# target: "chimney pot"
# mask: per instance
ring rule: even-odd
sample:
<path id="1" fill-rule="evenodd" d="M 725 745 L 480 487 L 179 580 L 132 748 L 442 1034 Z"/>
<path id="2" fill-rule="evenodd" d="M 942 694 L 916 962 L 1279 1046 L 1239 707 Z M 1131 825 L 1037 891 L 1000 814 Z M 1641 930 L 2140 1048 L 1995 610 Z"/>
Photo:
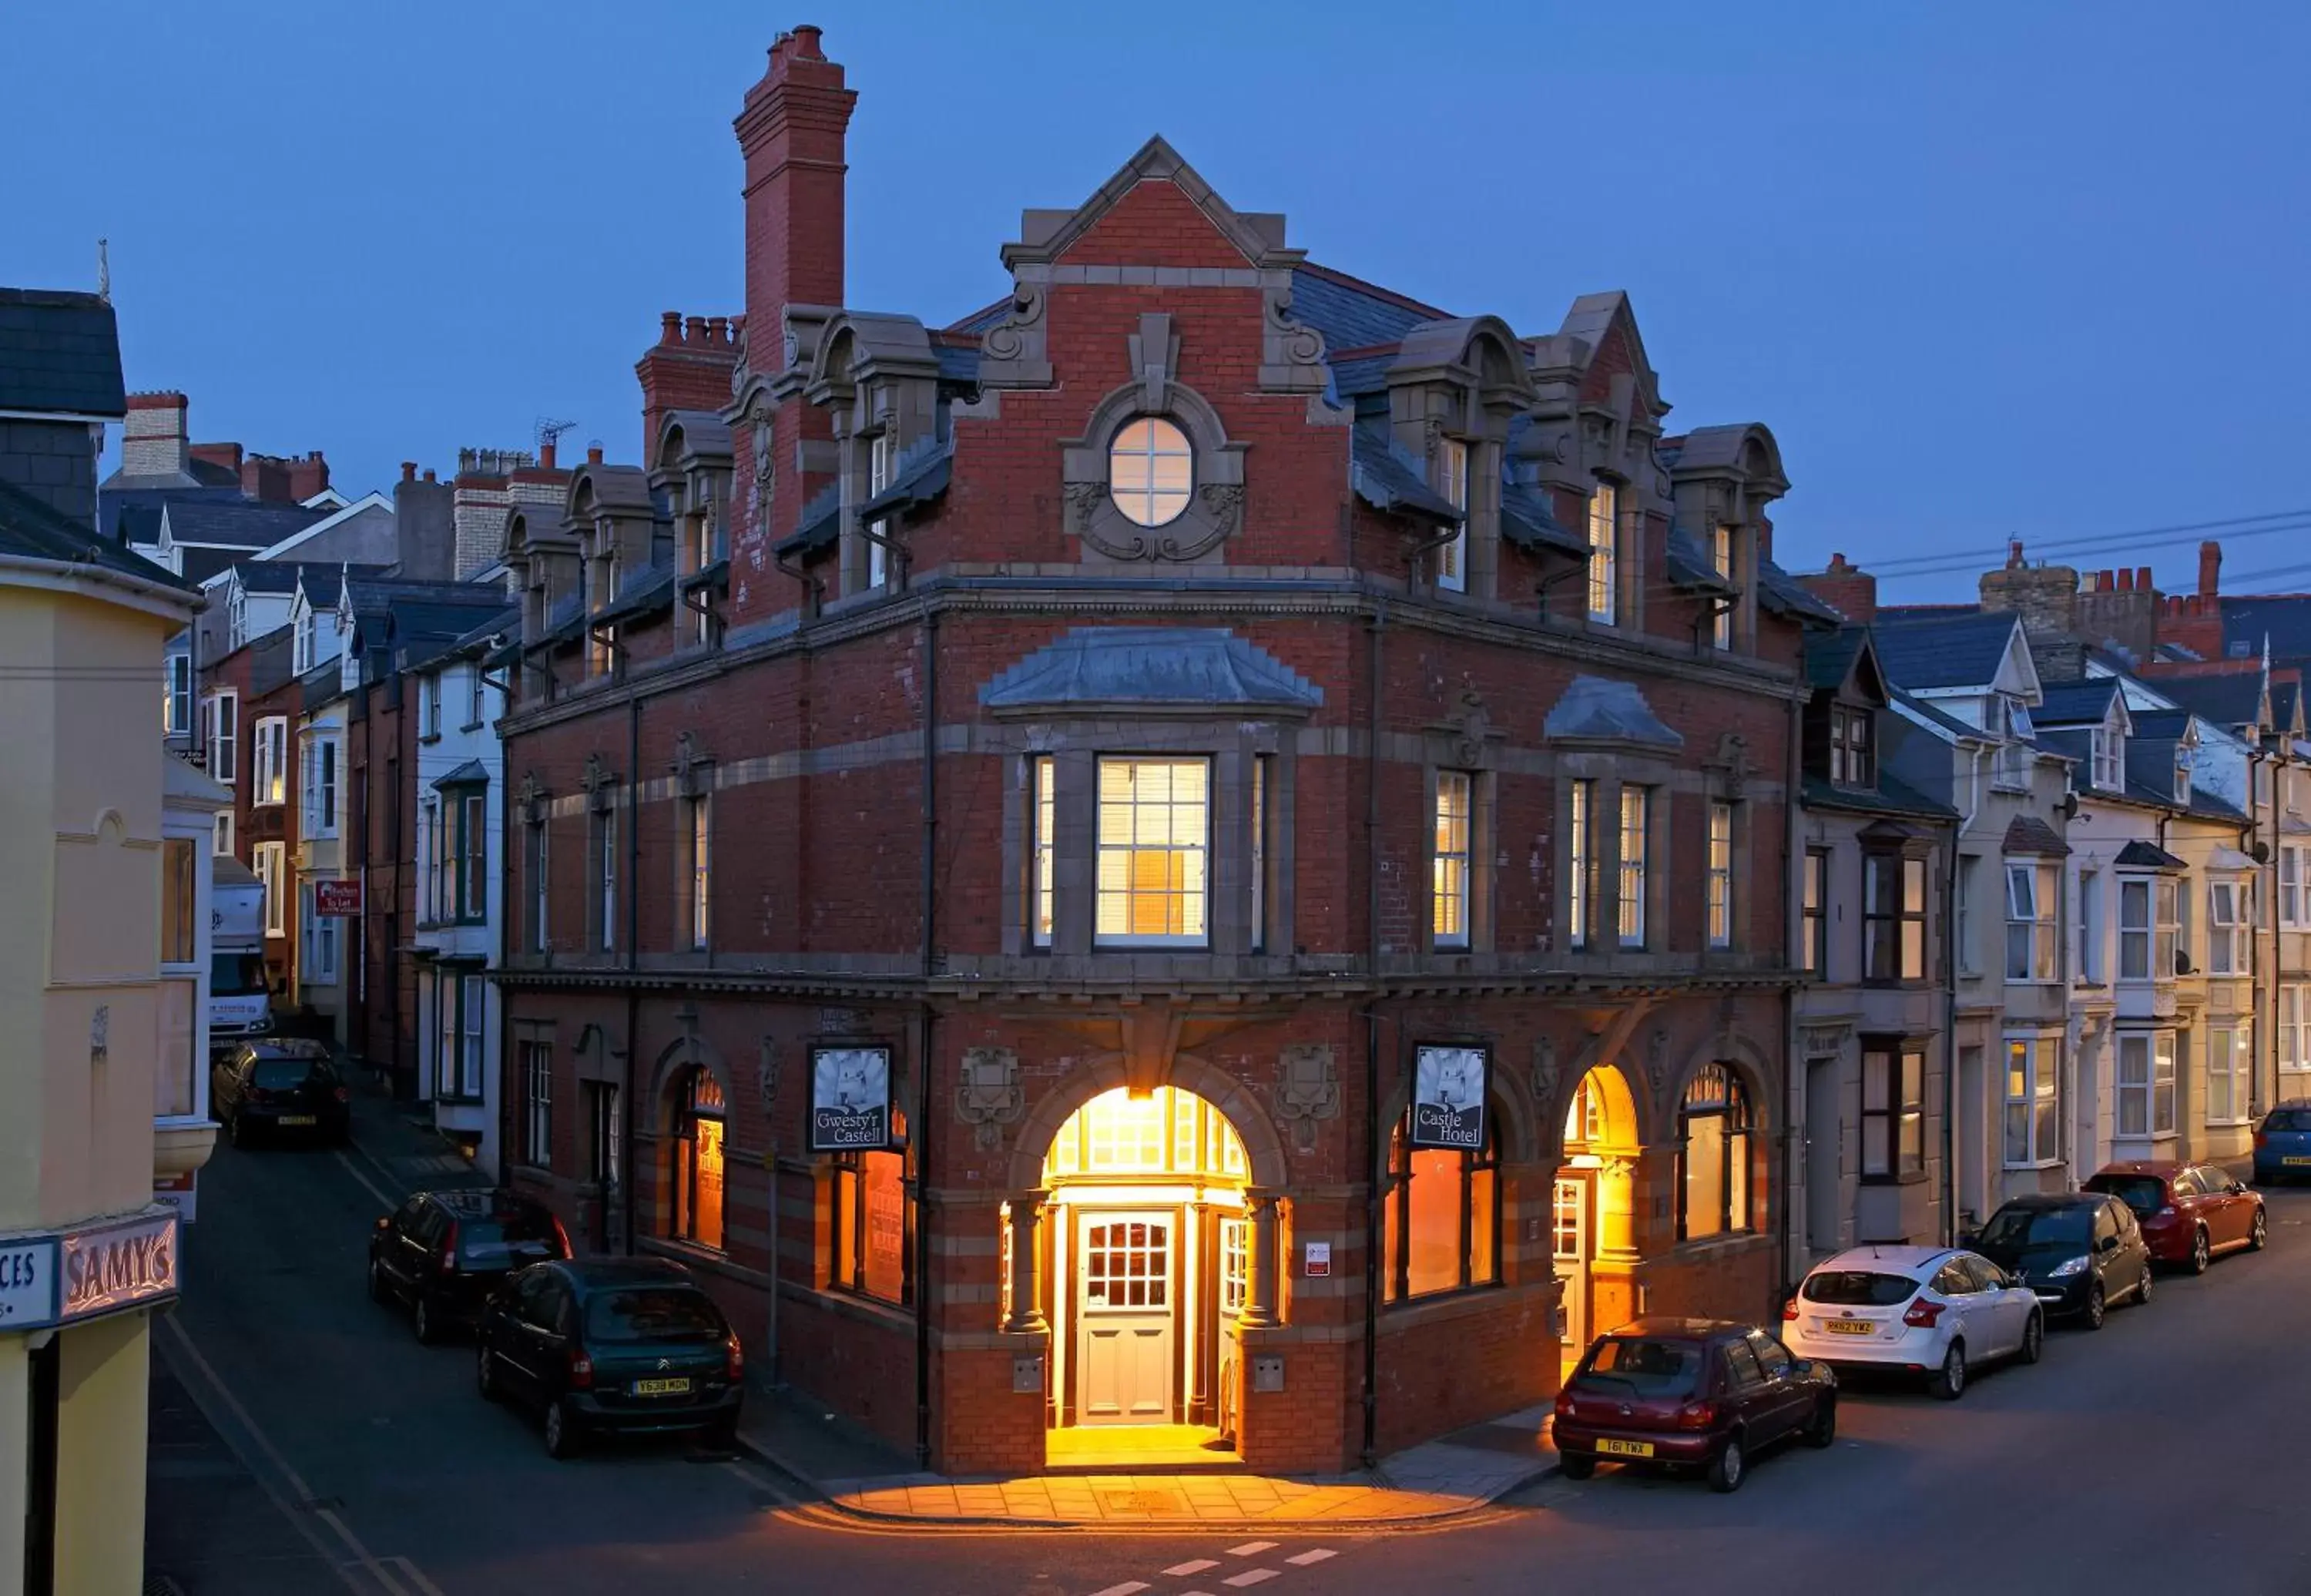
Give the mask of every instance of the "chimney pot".
<path id="1" fill-rule="evenodd" d="M 542 468 L 549 471 L 556 468 L 556 440 L 548 437 L 541 442 L 539 453 L 540 465 Z"/>
<path id="2" fill-rule="evenodd" d="M 702 344 L 705 341 L 707 322 L 703 316 L 692 316 L 687 318 L 684 341 L 693 344 Z"/>
<path id="3" fill-rule="evenodd" d="M 793 56 L 799 59 L 820 60 L 824 59 L 820 45 L 823 31 L 819 26 L 807 24 L 796 26 L 792 32 Z"/>
<path id="4" fill-rule="evenodd" d="M 2199 555 L 2198 591 L 2201 596 L 2211 599 L 2218 595 L 2222 551 L 2219 540 L 2207 540 L 2201 543 Z"/>
<path id="5" fill-rule="evenodd" d="M 436 472 L 432 468 L 426 468 L 423 474 L 423 479 L 424 483 L 432 484 L 437 481 Z"/>
<path id="6" fill-rule="evenodd" d="M 2150 566 L 2146 565 L 2138 568 L 2136 581 L 2136 585 L 2139 589 L 2147 591 L 2153 589 L 2152 570 Z"/>
<path id="7" fill-rule="evenodd" d="M 2010 540 L 2007 569 L 2019 569 L 2024 564 L 2024 545 L 2021 539 L 2017 538 Z"/>
<path id="8" fill-rule="evenodd" d="M 604 461 L 604 449 L 600 446 L 589 446 L 585 453 L 589 466 L 600 466 Z"/>
<path id="9" fill-rule="evenodd" d="M 2132 591 L 2136 586 L 2134 571 L 2131 569 L 2121 570 L 2117 574 L 2117 586 L 2121 590 Z"/>
<path id="10" fill-rule="evenodd" d="M 401 463 L 402 481 L 408 482 L 416 480 L 417 469 L 417 462 L 406 460 Z"/>
<path id="11" fill-rule="evenodd" d="M 659 341 L 662 345 L 679 343 L 681 339 L 681 313 L 675 310 L 666 310 L 661 313 L 661 334 Z"/>
<path id="12" fill-rule="evenodd" d="M 719 316 L 709 318 L 708 325 L 711 339 L 716 344 L 727 344 L 730 340 L 730 325 L 728 317 Z"/>

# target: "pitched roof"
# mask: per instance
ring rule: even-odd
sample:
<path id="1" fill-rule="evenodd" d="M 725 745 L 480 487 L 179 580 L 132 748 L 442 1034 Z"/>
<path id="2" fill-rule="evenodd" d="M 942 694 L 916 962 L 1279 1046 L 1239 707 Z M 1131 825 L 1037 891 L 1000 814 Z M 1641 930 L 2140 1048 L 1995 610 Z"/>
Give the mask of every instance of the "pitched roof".
<path id="1" fill-rule="evenodd" d="M 1803 641 L 1804 663 L 1810 685 L 1817 691 L 1831 691 L 1842 686 L 1870 640 L 1867 628 L 1848 624 L 1831 632 L 1810 633 Z"/>
<path id="2" fill-rule="evenodd" d="M 993 677 L 981 691 L 981 703 L 992 710 L 1117 704 L 1138 706 L 1255 706 L 1304 711 L 1321 706 L 1322 690 L 1248 641 L 1221 628 L 1103 626 L 1076 628 Z"/>
<path id="3" fill-rule="evenodd" d="M 1838 626 L 1845 622 L 1843 614 L 1819 598 L 1771 559 L 1760 556 L 1757 562 L 1760 604 L 1770 612 L 1828 626 Z"/>
<path id="4" fill-rule="evenodd" d="M 891 484 L 859 506 L 859 514 L 861 522 L 871 522 L 885 516 L 911 510 L 945 493 L 951 479 L 954 446 L 952 440 L 929 439 L 901 454 Z"/>
<path id="5" fill-rule="evenodd" d="M 1718 574 L 1695 536 L 1683 527 L 1672 525 L 1667 535 L 1667 573 L 1672 586 L 1714 593 L 1731 593 L 1731 585 Z"/>
<path id="6" fill-rule="evenodd" d="M 1379 510 L 1418 516 L 1444 524 L 1461 519 L 1461 510 L 1429 486 L 1420 465 L 1381 428 L 1359 424 L 1351 429 L 1350 486 L 1360 498 Z"/>
<path id="7" fill-rule="evenodd" d="M 841 521 L 841 492 L 839 484 L 829 485 L 806 503 L 800 512 L 798 530 L 775 546 L 774 554 L 783 557 L 818 553 L 833 545 L 839 536 Z"/>
<path id="8" fill-rule="evenodd" d="M 2188 868 L 2184 860 L 2148 842 L 2136 840 L 2126 842 L 2115 854 L 2114 863 L 2116 867 L 2181 871 Z"/>
<path id="9" fill-rule="evenodd" d="M 170 500 L 163 512 L 167 532 L 171 542 L 213 545 L 251 549 L 266 548 L 337 512 L 331 509 L 205 498 Z"/>
<path id="10" fill-rule="evenodd" d="M 107 301 L 92 293 L 0 287 L 0 410 L 114 418 L 125 416 L 126 408 L 114 310 Z"/>
<path id="11" fill-rule="evenodd" d="M 1399 342 L 1408 330 L 1425 321 L 1449 318 L 1450 313 L 1316 263 L 1304 262 L 1293 270 L 1291 312 L 1294 319 L 1321 333 L 1329 349 L 1351 350 Z"/>
<path id="12" fill-rule="evenodd" d="M 1913 691 L 1988 685 L 1994 680 L 2019 622 L 2013 614 L 1963 614 L 1920 618 L 1900 615 L 1889 620 L 1882 611 L 1871 626 L 1880 662 L 1889 680 Z"/>
<path id="13" fill-rule="evenodd" d="M 2106 718 L 2112 699 L 2121 691 L 2117 678 L 2105 676 L 2042 685 L 2042 702 L 2030 711 L 2035 726 L 2098 725 Z"/>
<path id="14" fill-rule="evenodd" d="M 1684 737 L 1657 717 L 1635 683 L 1583 674 L 1575 676 L 1544 718 L 1543 737 L 1552 743 L 1596 741 L 1637 744 L 1672 748 L 1684 746 Z"/>
<path id="15" fill-rule="evenodd" d="M 0 556 L 88 565 L 189 593 L 195 583 L 97 534 L 95 528 L 62 514 L 45 502 L 0 478 Z"/>
<path id="16" fill-rule="evenodd" d="M 1583 536 L 1559 523 L 1554 517 L 1546 493 L 1507 479 L 1501 487 L 1500 528 L 1503 537 L 1530 553 L 1546 547 L 1587 559 L 1592 552 Z"/>
<path id="17" fill-rule="evenodd" d="M 1804 776 L 1801 787 L 1801 804 L 1808 808 L 1872 814 L 1903 815 L 1939 821 L 1955 820 L 1958 811 L 1886 774 L 1881 769 L 1876 791 L 1859 790 L 1838 787 L 1818 776 Z"/>
<path id="18" fill-rule="evenodd" d="M 2010 820 L 2002 842 L 2003 853 L 2054 857 L 2066 856 L 2072 850 L 2043 818 L 2019 813 Z"/>
<path id="19" fill-rule="evenodd" d="M 2232 672 L 2211 676 L 2159 676 L 2148 682 L 2156 692 L 2197 714 L 2202 719 L 2231 729 L 2259 722 L 2263 712 L 2263 674 L 2258 670 Z"/>

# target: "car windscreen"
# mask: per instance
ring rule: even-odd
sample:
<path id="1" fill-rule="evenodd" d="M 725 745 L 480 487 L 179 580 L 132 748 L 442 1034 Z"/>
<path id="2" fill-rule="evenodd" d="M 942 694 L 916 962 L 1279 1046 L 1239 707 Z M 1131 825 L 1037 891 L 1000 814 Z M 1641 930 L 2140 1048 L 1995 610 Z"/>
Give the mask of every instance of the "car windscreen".
<path id="1" fill-rule="evenodd" d="M 1820 1270 L 1806 1278 L 1800 1293 L 1806 1301 L 1829 1305 L 1879 1308 L 1897 1306 L 1905 1302 L 1919 1290 L 1918 1282 L 1905 1276 L 1856 1269 Z"/>
<path id="2" fill-rule="evenodd" d="M 2167 1203 L 2165 1182 L 2158 1177 L 2149 1175 L 2097 1175 L 2086 1183 L 2086 1189 L 2116 1197 L 2139 1216 L 2153 1215 Z"/>
<path id="3" fill-rule="evenodd" d="M 263 994 L 269 990 L 263 957 L 260 954 L 243 952 L 220 952 L 212 955 L 211 992 L 214 997 L 251 996 Z"/>
<path id="4" fill-rule="evenodd" d="M 2311 1132 L 2311 1109 L 2276 1109 L 2268 1113 L 2262 1128 L 2264 1131 L 2299 1132 Z"/>
<path id="5" fill-rule="evenodd" d="M 2083 1206 L 2055 1208 L 2005 1208 L 1999 1210 L 1978 1237 L 1983 1246 L 2016 1248 L 2064 1244 L 2086 1247 L 2091 1232 L 2092 1208 Z"/>
<path id="6" fill-rule="evenodd" d="M 1700 1385 L 1704 1349 L 1699 1342 L 1631 1336 L 1610 1336 L 1602 1340 L 1573 1382 L 1577 1388 L 1600 1391 L 1630 1391 L 1647 1399 L 1681 1399 L 1696 1394 Z"/>
<path id="7" fill-rule="evenodd" d="M 272 1091 L 292 1090 L 309 1084 L 324 1085 L 324 1067 L 317 1060 L 292 1059 L 261 1059 L 256 1063 L 251 1084 L 257 1089 Z"/>
<path id="8" fill-rule="evenodd" d="M 597 1344 L 721 1339 L 728 1330 L 716 1305 L 702 1291 L 678 1286 L 642 1286 L 602 1291 L 589 1298 L 586 1307 L 586 1331 L 588 1342 Z"/>
<path id="9" fill-rule="evenodd" d="M 462 1263 L 482 1268 L 511 1267 L 541 1260 L 567 1256 L 550 1215 L 515 1210 L 476 1218 L 459 1216 L 458 1228 L 458 1253 Z"/>

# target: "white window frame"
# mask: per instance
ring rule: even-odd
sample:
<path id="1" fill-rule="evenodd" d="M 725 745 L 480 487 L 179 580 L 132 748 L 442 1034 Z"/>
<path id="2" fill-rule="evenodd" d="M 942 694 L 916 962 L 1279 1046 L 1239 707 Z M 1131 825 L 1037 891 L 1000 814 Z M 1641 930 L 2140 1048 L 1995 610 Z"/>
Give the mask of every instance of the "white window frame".
<path id="1" fill-rule="evenodd" d="M 1593 900 L 1595 798 L 1597 783 L 1592 779 L 1574 779 L 1569 794 L 1567 929 L 1567 946 L 1574 949 L 1587 949 L 1595 935 L 1595 903 Z"/>
<path id="2" fill-rule="evenodd" d="M 1734 806 L 1726 800 L 1712 800 L 1708 806 L 1705 860 L 1707 938 L 1711 949 L 1729 949 L 1734 945 Z"/>
<path id="3" fill-rule="evenodd" d="M 2043 1168 L 2060 1162 L 2062 1134 L 2062 1047 L 2058 1037 L 2028 1034 L 2006 1037 L 2003 1083 L 2004 1111 L 2001 1127 L 2002 1167 L 2009 1169 Z M 2018 1111 L 2022 1133 L 2017 1157 Z M 2018 1049 L 2020 1081 L 2018 1091 Z"/>
<path id="4" fill-rule="evenodd" d="M 1647 946 L 1648 921 L 1646 898 L 1650 875 L 1649 844 L 1653 818 L 1651 789 L 1635 784 L 1624 784 L 1619 797 L 1617 916 L 1619 947 L 1639 951 Z"/>
<path id="5" fill-rule="evenodd" d="M 1030 822 L 1033 840 L 1029 891 L 1030 940 L 1033 947 L 1049 948 L 1052 944 L 1056 922 L 1056 760 L 1051 754 L 1034 754 L 1028 758 Z"/>
<path id="6" fill-rule="evenodd" d="M 330 840 L 337 836 L 341 805 L 343 764 L 337 738 L 334 735 L 306 737 L 302 751 L 301 802 L 302 822 L 306 836 Z"/>
<path id="7" fill-rule="evenodd" d="M 238 782 L 238 693 L 230 689 L 219 689 L 207 701 L 209 721 L 206 738 L 210 775 L 229 787 Z"/>
<path id="8" fill-rule="evenodd" d="M 1465 771 L 1438 771 L 1435 780 L 1435 794 L 1432 821 L 1432 939 L 1434 946 L 1445 949 L 1467 949 L 1470 944 L 1475 777 Z"/>
<path id="9" fill-rule="evenodd" d="M 1618 484 L 1600 479 L 1594 483 L 1588 502 L 1586 536 L 1590 552 L 1586 575 L 1586 618 L 1592 624 L 1611 626 L 1618 624 Z"/>
<path id="10" fill-rule="evenodd" d="M 2078 919 L 2079 961 L 2076 966 L 2080 981 L 2098 985 L 2106 983 L 2106 958 L 2103 924 L 2106 894 L 2104 873 L 2098 870 L 2080 870 L 2078 879 L 2079 907 Z"/>
<path id="11" fill-rule="evenodd" d="M 318 880 L 299 883 L 302 938 L 301 981 L 310 985 L 336 985 L 340 976 L 338 955 L 340 938 L 336 917 L 320 914 L 318 905 Z"/>
<path id="12" fill-rule="evenodd" d="M 2251 877 L 2240 876 L 2209 880 L 2208 888 L 2208 974 L 2245 976 L 2253 974 L 2253 893 Z"/>
<path id="13" fill-rule="evenodd" d="M 888 426 L 868 438 L 868 475 L 867 498 L 871 501 L 892 484 L 895 436 Z M 866 583 L 868 589 L 878 589 L 886 585 L 888 575 L 888 549 L 875 538 L 884 532 L 887 520 L 879 519 L 866 527 Z"/>
<path id="14" fill-rule="evenodd" d="M 484 1095 L 484 1072 L 488 983 L 480 973 L 464 972 L 459 977 L 458 1011 L 459 1022 L 457 1094 L 460 1098 L 475 1099 Z"/>
<path id="15" fill-rule="evenodd" d="M 2277 988 L 2276 1047 L 2280 1084 L 2277 1097 L 2281 1100 L 2311 1095 L 2311 987 L 2289 981 Z M 2289 1077 L 2295 1083 L 2290 1090 Z"/>
<path id="16" fill-rule="evenodd" d="M 1441 589 L 1464 593 L 1468 587 L 1468 522 L 1470 447 L 1465 440 L 1448 437 L 1439 440 L 1436 463 L 1437 492 L 1461 513 L 1452 536 L 1436 548 L 1436 585 Z"/>
<path id="17" fill-rule="evenodd" d="M 287 770 L 286 765 L 288 720 L 281 715 L 258 718 L 253 728 L 252 807 L 278 807 L 285 804 Z"/>
<path id="18" fill-rule="evenodd" d="M 2113 722 L 2091 731 L 2090 781 L 2093 787 L 2100 790 L 2119 791 L 2124 788 L 2124 737 Z"/>
<path id="19" fill-rule="evenodd" d="M 2206 1123 L 2210 1126 L 2238 1126 L 2250 1122 L 2253 1096 L 2253 1021 L 2244 1018 L 2236 1024 L 2211 1025 L 2207 1030 L 2206 1095 Z"/>
<path id="20" fill-rule="evenodd" d="M 420 677 L 420 719 L 419 734 L 422 741 L 438 738 L 442 733 L 442 701 L 440 674 L 437 671 Z"/>
<path id="21" fill-rule="evenodd" d="M 486 676 L 480 664 L 476 663 L 465 672 L 467 685 L 467 728 L 478 728 L 486 722 Z"/>
<path id="22" fill-rule="evenodd" d="M 443 800 L 438 793 L 430 793 L 421 797 L 416 839 L 421 874 L 420 921 L 428 924 L 439 924 L 441 919 L 444 844 Z"/>
<path id="23" fill-rule="evenodd" d="M 2004 963 L 2005 979 L 2010 982 L 2042 984 L 2061 979 L 2060 940 L 2061 873 L 2058 867 L 2034 859 L 2024 861 L 2006 861 L 2008 935 Z M 2016 969 L 2018 946 L 2024 954 L 2020 973 Z"/>
<path id="24" fill-rule="evenodd" d="M 2122 1140 L 2152 1140 L 2173 1138 L 2176 1133 L 2176 1039 L 2173 1031 L 2118 1033 L 2115 1070 L 2116 1097 L 2115 1135 Z"/>
<path id="25" fill-rule="evenodd" d="M 252 849 L 252 868 L 264 887 L 264 920 L 266 936 L 275 938 L 287 936 L 287 875 L 285 842 L 273 841 L 257 842 Z"/>
<path id="26" fill-rule="evenodd" d="M 1098 756 L 1094 762 L 1096 819 L 1094 828 L 1095 861 L 1094 946 L 1120 948 L 1205 947 L 1210 944 L 1212 894 L 1210 831 L 1214 810 L 1213 761 L 1201 755 L 1119 754 Z M 1105 778 L 1108 770 L 1124 766 L 1146 769 L 1160 766 L 1199 766 L 1203 772 L 1204 834 L 1200 841 L 1186 843 L 1166 842 L 1156 850 L 1181 856 L 1183 879 L 1180 893 L 1182 930 L 1173 934 L 1100 930 L 1099 926 L 1112 894 L 1104 881 L 1109 856 L 1121 854 L 1127 862 L 1145 848 L 1136 838 L 1112 840 L 1106 833 L 1107 810 Z M 1125 908 L 1138 894 L 1126 887 L 1124 894 Z M 1136 813 L 1140 807 L 1136 800 L 1129 806 Z"/>
<path id="27" fill-rule="evenodd" d="M 2306 869 L 2307 856 L 2311 856 L 2311 850 L 2296 844 L 2282 844 L 2280 849 L 2277 868 L 2280 923 L 2285 929 L 2302 929 L 2305 925 L 2303 885 L 2311 873 Z"/>
<path id="28" fill-rule="evenodd" d="M 166 735 L 181 736 L 191 733 L 193 688 L 190 654 L 182 650 L 171 650 L 165 656 L 164 666 L 163 728 Z"/>
<path id="29" fill-rule="evenodd" d="M 308 608 L 300 618 L 293 637 L 292 674 L 301 676 L 312 669 L 317 662 L 318 618 L 314 611 Z"/>
<path id="30" fill-rule="evenodd" d="M 235 853 L 235 812 L 230 808 L 218 811 L 214 817 L 213 828 L 213 854 L 223 857 L 232 857 Z"/>

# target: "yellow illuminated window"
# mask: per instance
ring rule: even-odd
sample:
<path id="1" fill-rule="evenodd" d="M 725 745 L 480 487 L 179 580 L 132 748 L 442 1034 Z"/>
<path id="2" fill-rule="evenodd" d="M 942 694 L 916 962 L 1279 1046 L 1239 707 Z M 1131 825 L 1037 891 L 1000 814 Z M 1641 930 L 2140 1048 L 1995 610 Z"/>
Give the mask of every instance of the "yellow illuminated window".
<path id="1" fill-rule="evenodd" d="M 1055 792 L 1053 758 L 1042 754 L 1031 760 L 1034 832 L 1032 931 L 1033 946 L 1045 948 L 1051 945 L 1054 923 Z"/>
<path id="2" fill-rule="evenodd" d="M 1162 526 L 1179 517 L 1187 505 L 1193 479 L 1192 449 L 1184 433 L 1171 422 L 1145 416 L 1126 425 L 1117 435 L 1111 451 L 1110 474 L 1111 494 L 1116 506 L 1128 519 L 1143 527 Z"/>
<path id="3" fill-rule="evenodd" d="M 1446 772 L 1438 774 L 1435 816 L 1434 868 L 1434 938 L 1437 946 L 1466 947 L 1469 942 L 1469 841 L 1472 780 L 1466 772 Z"/>
<path id="4" fill-rule="evenodd" d="M 1609 625 L 1617 623 L 1618 489 L 1612 484 L 1599 482 L 1590 498 L 1587 533 L 1590 554 L 1587 578 L 1587 613 L 1590 620 Z"/>
<path id="5" fill-rule="evenodd" d="M 1248 1170 L 1243 1141 L 1218 1109 L 1191 1092 L 1165 1086 L 1136 1099 L 1124 1088 L 1112 1089 L 1088 1101 L 1061 1127 L 1045 1160 L 1046 1178 L 1066 1175 L 1174 1174 L 1243 1177 Z"/>
<path id="6" fill-rule="evenodd" d="M 1203 760 L 1107 758 L 1099 762 L 1097 941 L 1112 945 L 1194 946 L 1205 943 L 1208 842 L 1208 764 Z"/>

